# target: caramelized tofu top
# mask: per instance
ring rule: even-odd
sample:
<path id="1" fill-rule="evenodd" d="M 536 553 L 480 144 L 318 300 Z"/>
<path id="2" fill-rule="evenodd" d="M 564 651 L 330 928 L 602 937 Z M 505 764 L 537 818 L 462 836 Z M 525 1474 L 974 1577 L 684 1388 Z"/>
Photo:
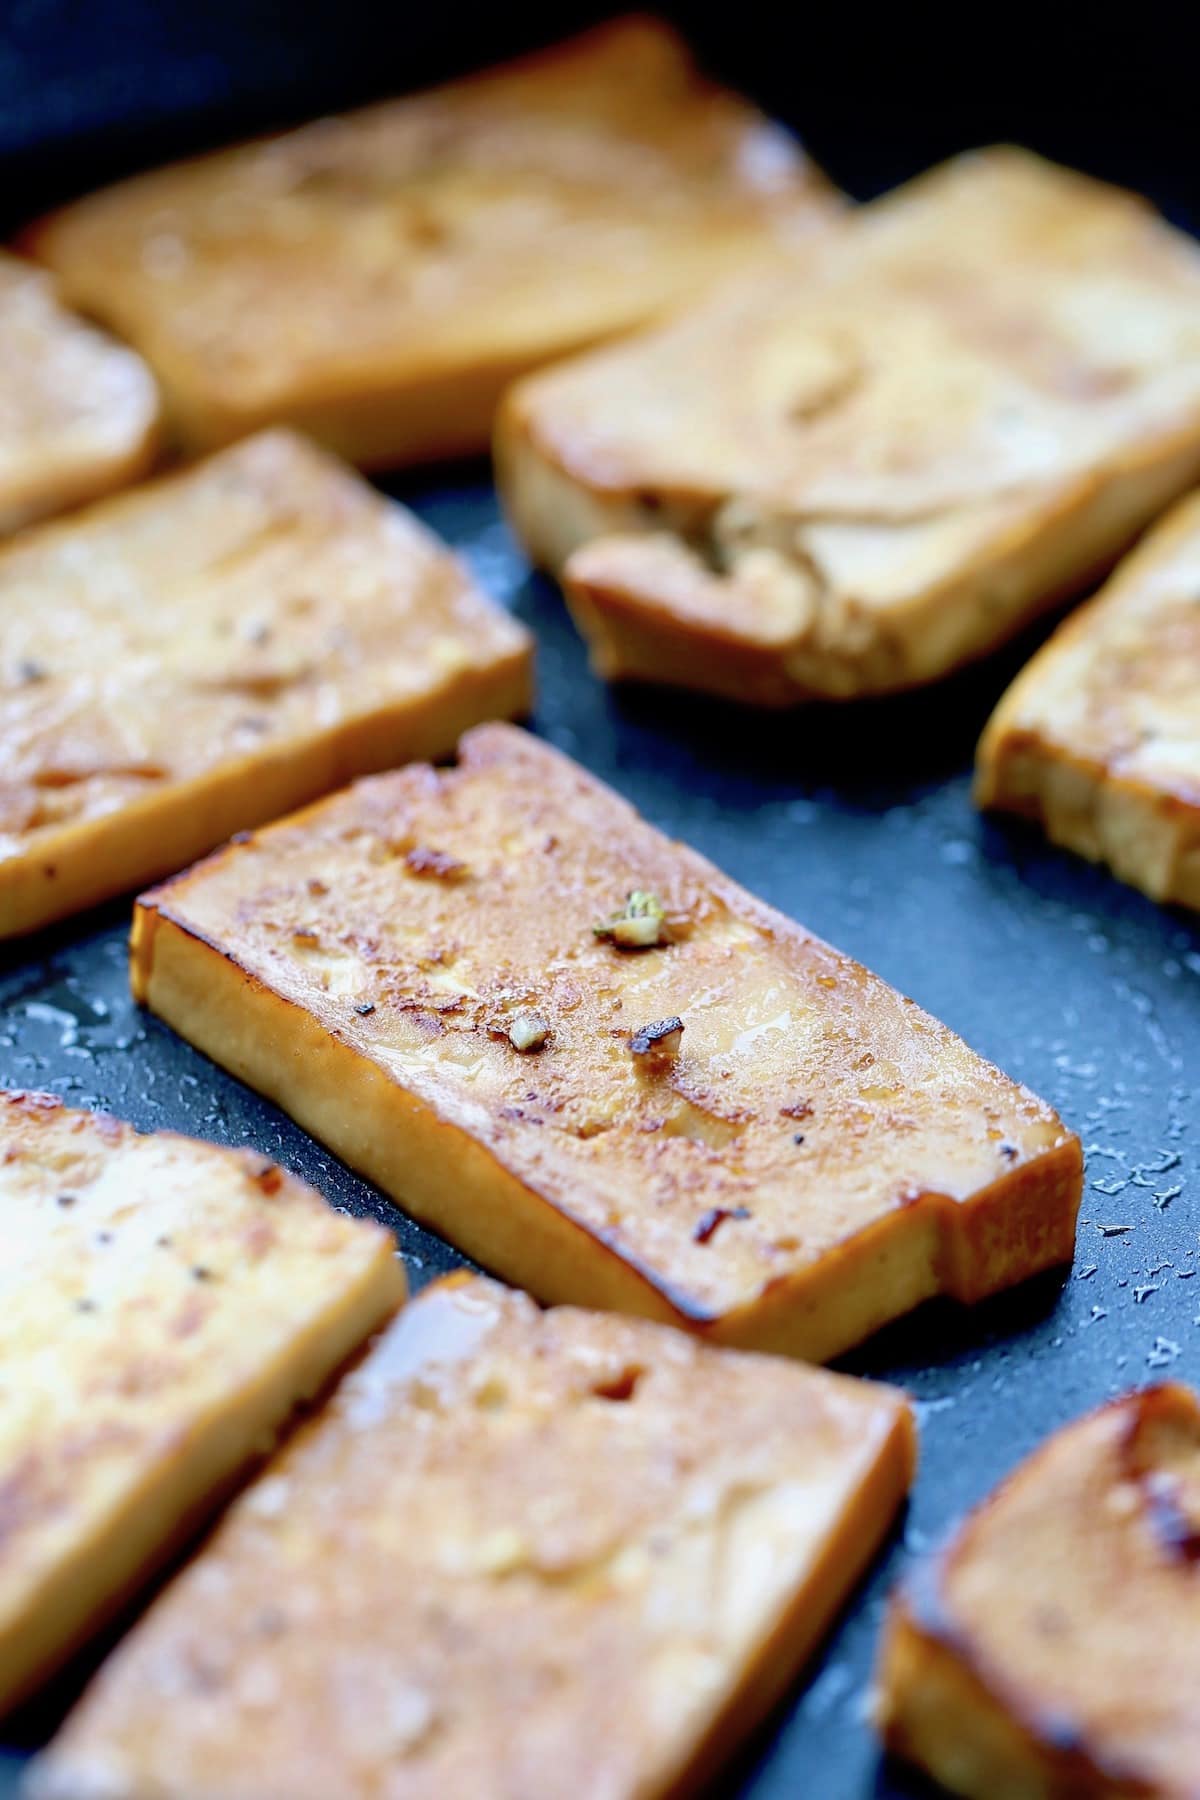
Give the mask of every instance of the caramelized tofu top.
<path id="1" fill-rule="evenodd" d="M 466 735 L 455 768 L 416 767 L 370 780 L 223 851 L 145 898 L 142 908 L 208 943 L 483 1144 L 518 1179 L 655 1282 L 677 1308 L 700 1321 L 728 1313 L 889 1213 L 930 1195 L 950 1209 L 1072 1138 L 1054 1112 L 869 972 L 748 895 L 699 856 L 661 836 L 626 803 L 560 755 L 515 728 L 491 725 Z M 594 929 L 624 909 L 632 889 L 661 902 L 663 942 L 628 948 Z M 135 984 L 148 977 L 135 956 Z"/>
<path id="2" fill-rule="evenodd" d="M 690 299 L 698 286 L 807 231 L 831 211 L 831 195 L 794 142 L 742 100 L 702 80 L 679 41 L 662 24 L 633 18 L 513 65 L 137 178 L 72 206 L 33 229 L 29 243 L 88 307 L 123 330 L 159 370 L 185 430 L 202 436 L 350 395 L 488 365 L 516 369 L 640 322 L 663 307 Z"/>
<path id="3" fill-rule="evenodd" d="M 1021 674 L 1001 702 L 981 745 L 981 790 L 988 797 L 988 758 L 1007 755 L 1020 740 L 1100 770 L 1113 779 L 1175 797 L 1183 805 L 1200 809 L 1200 493 L 1180 503 L 1121 566 L 1099 596 L 1075 612 Z"/>
<path id="4" fill-rule="evenodd" d="M 142 1136 L 109 1115 L 70 1111 L 54 1095 L 0 1091 L 0 1463 L 4 1508 L 0 1547 L 0 1640 L 64 1559 L 144 1484 L 155 1511 L 130 1529 L 145 1530 L 148 1557 L 175 1524 L 171 1508 L 194 1504 L 228 1460 L 225 1450 L 200 1440 L 228 1403 L 268 1387 L 280 1362 L 299 1349 L 313 1361 L 310 1339 L 353 1292 L 364 1309 L 367 1280 L 375 1282 L 376 1306 L 360 1337 L 381 1313 L 389 1284 L 396 1305 L 405 1291 L 399 1267 L 377 1269 L 390 1239 L 382 1227 L 341 1217 L 315 1192 L 259 1156 L 167 1134 Z M 155 1483 L 196 1449 L 204 1465 L 182 1497 Z"/>
<path id="5" fill-rule="evenodd" d="M 0 252 L 0 532 L 6 532 L 134 478 L 153 453 L 159 414 L 158 392 L 149 370 L 136 354 L 110 340 L 60 307 L 45 273 Z"/>
<path id="6" fill-rule="evenodd" d="M 511 402 L 535 441 L 561 468 L 602 493 L 645 488 L 681 505 L 717 504 L 732 495 L 774 503 L 821 554 L 825 525 L 845 533 L 828 544 L 870 581 L 870 528 L 947 529 L 946 516 L 1031 495 L 1042 501 L 1097 464 L 1148 439 L 1200 428 L 1200 250 L 1135 197 L 1017 151 L 993 150 L 959 158 L 853 214 L 792 270 L 733 285 L 673 323 L 528 379 Z M 749 531 L 750 519 L 725 520 L 733 545 Z M 900 568 L 893 581 L 909 576 L 902 539 Z"/>
<path id="7" fill-rule="evenodd" d="M 274 431 L 9 546 L 0 560 L 0 863 L 66 826 L 100 819 L 165 787 L 245 764 L 303 749 L 305 743 L 388 709 L 433 702 L 458 679 L 528 652 L 528 635 L 478 590 L 464 568 L 413 517 L 299 437 Z"/>
<path id="8" fill-rule="evenodd" d="M 780 1360 L 711 1349 L 665 1327 L 562 1308 L 543 1313 L 526 1297 L 477 1278 L 441 1282 L 410 1305 L 310 1424 L 303 1428 L 106 1666 L 39 1771 L 38 1795 L 75 1795 L 104 1773 L 119 1792 L 188 1795 L 564 1796 L 646 1797 L 669 1793 L 760 1656 L 779 1658 L 808 1614 L 826 1618 L 850 1579 L 844 1532 L 876 1542 L 911 1475 L 915 1444 L 909 1411 L 898 1393 Z"/>
<path id="9" fill-rule="evenodd" d="M 1198 1555 L 1200 1551 L 1200 1400 L 1185 1386 L 1166 1384 L 1125 1397 L 1057 1433 L 971 1517 L 946 1554 L 907 1597 L 915 1626 L 962 1658 L 988 1692 L 1028 1732 L 1051 1768 L 1070 1768 L 1070 1787 L 1039 1783 L 1031 1792 L 1132 1793 L 1191 1800 L 1200 1764 Z M 886 1703 L 905 1712 L 903 1694 Z"/>

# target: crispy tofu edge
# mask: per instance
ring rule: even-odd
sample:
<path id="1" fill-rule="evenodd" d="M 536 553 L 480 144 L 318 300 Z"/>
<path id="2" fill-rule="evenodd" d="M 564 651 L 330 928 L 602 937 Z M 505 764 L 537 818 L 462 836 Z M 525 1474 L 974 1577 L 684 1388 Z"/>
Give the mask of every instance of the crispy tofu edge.
<path id="1" fill-rule="evenodd" d="M 752 1301 L 716 1316 L 659 1273 L 595 1234 L 529 1185 L 501 1159 L 319 1023 L 305 1009 L 266 986 L 227 948 L 205 938 L 172 910 L 172 895 L 218 860 L 238 853 L 230 846 L 136 902 L 131 943 L 133 996 L 221 1066 L 267 1096 L 414 1217 L 445 1236 L 466 1254 L 541 1300 L 624 1312 L 668 1322 L 718 1343 L 826 1361 L 925 1300 L 942 1293 L 968 1304 L 1071 1259 L 1084 1170 L 1080 1140 L 1065 1128 L 1061 1142 L 960 1202 L 933 1191 L 887 1213 L 809 1265 L 768 1281 Z M 798 929 L 713 870 L 724 891 L 770 918 L 779 934 Z"/>
<path id="2" fill-rule="evenodd" d="M 1182 501 L 1141 542 L 1093 598 L 1070 614 L 1020 671 L 996 705 L 977 746 L 973 797 L 979 809 L 1010 813 L 1037 822 L 1051 842 L 1111 868 L 1117 877 L 1160 903 L 1177 903 L 1200 911 L 1200 811 L 1185 795 L 1137 777 L 1115 773 L 1103 760 L 1074 752 L 1069 742 L 1018 724 L 1026 694 L 1036 691 L 1044 669 L 1089 632 L 1092 620 L 1126 585 L 1135 587 L 1143 571 L 1154 571 L 1164 545 L 1170 546 L 1196 510 L 1194 497 Z"/>
<path id="3" fill-rule="evenodd" d="M 377 1245 L 351 1285 L 347 1284 L 269 1366 L 262 1367 L 216 1414 L 197 1422 L 182 1443 L 166 1449 L 109 1516 L 45 1578 L 30 1609 L 0 1634 L 0 1719 L 31 1696 L 104 1626 L 119 1615 L 233 1494 L 284 1433 L 297 1410 L 314 1400 L 369 1337 L 392 1317 L 407 1297 L 407 1281 L 389 1232 L 369 1221 L 362 1241 L 374 1231 Z M 309 1185 L 285 1174 L 285 1190 L 302 1191 Z M 157 1133 L 183 1146 L 195 1142 L 181 1133 Z M 237 1161 L 249 1161 L 250 1153 L 228 1152 Z"/>
<path id="4" fill-rule="evenodd" d="M 1001 1502 L 1011 1485 L 1036 1477 L 1044 1451 L 1063 1436 L 1106 1415 L 1128 1415 L 1130 1435 L 1149 1412 L 1180 1410 L 1193 1419 L 1200 1414 L 1196 1396 L 1182 1383 L 1167 1382 L 1120 1397 L 1060 1429 L 1001 1482 L 966 1518 L 944 1550 L 926 1561 L 892 1597 L 877 1656 L 874 1718 L 887 1751 L 922 1767 L 949 1790 L 973 1800 L 1056 1800 L 1069 1793 L 1121 1796 L 1149 1793 L 1135 1772 L 1106 1766 L 1094 1759 L 1085 1743 L 1064 1734 L 1061 1722 L 1032 1703 L 1029 1692 L 1000 1677 L 956 1617 L 946 1591 L 946 1578 L 954 1561 L 970 1553 L 976 1524 Z"/>

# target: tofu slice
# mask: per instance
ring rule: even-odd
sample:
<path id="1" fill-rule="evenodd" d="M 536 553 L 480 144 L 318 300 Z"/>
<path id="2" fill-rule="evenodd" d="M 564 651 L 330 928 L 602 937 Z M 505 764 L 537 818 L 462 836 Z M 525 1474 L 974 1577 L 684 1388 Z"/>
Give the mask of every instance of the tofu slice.
<path id="1" fill-rule="evenodd" d="M 563 1309 L 544 1314 L 527 1298 L 475 1277 L 440 1282 L 414 1302 L 234 1508 L 211 1541 L 110 1660 L 36 1771 L 30 1791 L 45 1800 L 109 1794 L 201 1800 L 266 1793 L 323 1800 L 329 1795 L 557 1799 L 566 1794 L 645 1800 L 693 1791 L 787 1687 L 878 1547 L 912 1479 L 916 1437 L 906 1401 L 892 1390 L 771 1359 L 710 1349 L 652 1324 Z"/>
<path id="2" fill-rule="evenodd" d="M 1024 669 L 998 705 L 979 745 L 975 798 L 982 807 L 1012 811 L 1039 821 L 1053 841 L 1111 866 L 1119 876 L 1156 899 L 1200 908 L 1200 493 L 1194 493 L 1177 505 L 1120 566 L 1095 600 L 1077 610 Z"/>
<path id="3" fill-rule="evenodd" d="M 673 323 L 526 379 L 507 396 L 498 425 L 497 458 L 511 519 L 532 557 L 563 577 L 569 601 L 601 675 L 674 683 L 764 705 L 894 691 L 924 683 L 989 650 L 1112 560 L 1151 518 L 1200 475 L 1200 249 L 1135 198 L 1015 150 L 994 149 L 954 160 L 865 208 L 786 273 L 734 284 Z"/>
<path id="4" fill-rule="evenodd" d="M 159 443 L 159 402 L 155 381 L 140 357 L 64 310 L 46 273 L 0 251 L 0 535 L 136 481 L 152 463 Z"/>
<path id="5" fill-rule="evenodd" d="M 209 448 L 275 421 L 298 425 L 362 466 L 394 465 L 486 449 L 495 405 L 508 380 L 541 362 L 640 324 L 720 278 L 807 236 L 839 211 L 840 202 L 791 138 L 744 101 L 701 78 L 682 42 L 652 19 L 625 19 L 507 67 L 140 177 L 77 203 L 30 229 L 25 245 L 55 270 L 70 298 L 135 342 L 161 377 L 172 423 L 188 446 Z"/>
<path id="6" fill-rule="evenodd" d="M 881 981 L 748 895 L 696 854 L 664 838 L 584 771 L 522 731 L 497 725 L 467 735 L 454 768 L 419 767 L 371 780 L 228 849 L 137 902 L 131 972 L 136 995 L 204 1052 L 271 1097 L 335 1152 L 475 1259 L 541 1298 L 652 1316 L 725 1342 L 827 1359 L 938 1291 L 971 1301 L 1071 1257 L 1081 1178 L 1080 1144 L 1051 1110 Z M 641 949 L 595 935 L 596 923 L 624 910 L 631 889 L 653 897 L 615 929 Z"/>
<path id="7" fill-rule="evenodd" d="M 165 1133 L 142 1136 L 113 1117 L 67 1110 L 55 1095 L 0 1091 L 0 1508 L 0 1713 L 22 1700 L 132 1594 L 228 1492 L 237 1478 L 270 1445 L 296 1405 L 317 1393 L 333 1371 L 401 1304 L 406 1287 L 389 1232 L 339 1215 L 319 1195 L 263 1158 Z"/>
<path id="8" fill-rule="evenodd" d="M 24 932 L 181 867 L 235 831 L 277 815 L 365 771 L 451 750 L 463 728 L 491 715 L 523 713 L 530 701 L 532 646 L 528 634 L 479 590 L 463 566 L 408 513 L 297 436 L 274 431 L 0 551 L 0 937 Z"/>
<path id="9" fill-rule="evenodd" d="M 1200 1713 L 1195 1692 L 1200 1643 L 1195 1566 L 1200 1545 L 1200 1401 L 1190 1389 L 1170 1383 L 1126 1396 L 1058 1432 L 970 1517 L 948 1549 L 895 1603 L 882 1652 L 880 1713 L 889 1747 L 921 1764 L 952 1792 L 980 1800 L 1055 1800 L 1075 1794 L 1094 1800 L 1193 1800 L 1200 1761 Z"/>

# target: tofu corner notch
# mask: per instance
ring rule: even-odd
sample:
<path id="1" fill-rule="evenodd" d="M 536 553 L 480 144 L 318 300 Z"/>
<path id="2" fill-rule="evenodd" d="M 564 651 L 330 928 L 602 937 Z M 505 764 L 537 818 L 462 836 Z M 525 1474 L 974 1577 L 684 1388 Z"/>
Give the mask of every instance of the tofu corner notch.
<path id="1" fill-rule="evenodd" d="M 649 1322 L 558 1308 L 544 1313 L 528 1298 L 476 1277 L 451 1277 L 419 1295 L 232 1509 L 205 1547 L 113 1654 L 35 1770 L 30 1800 L 68 1800 L 103 1791 L 213 1800 L 268 1793 L 306 1800 L 510 1795 L 549 1800 L 577 1791 L 622 1800 L 665 1800 L 699 1792 L 788 1687 L 877 1551 L 911 1482 L 916 1449 L 912 1412 L 899 1392 L 794 1363 L 714 1349 Z"/>
<path id="2" fill-rule="evenodd" d="M 522 627 L 477 587 L 465 567 L 405 509 L 374 491 L 356 473 L 293 433 L 272 431 L 0 547 L 0 938 L 27 932 L 182 867 L 238 830 L 256 825 L 368 771 L 451 751 L 461 732 L 484 718 L 523 714 L 531 698 L 532 642 Z"/>
<path id="3" fill-rule="evenodd" d="M 392 466 L 487 450 L 495 405 L 508 381 L 532 367 L 645 322 L 729 274 L 808 238 L 839 214 L 843 203 L 789 135 L 744 100 L 706 81 L 670 28 L 648 17 L 619 20 L 507 66 L 143 175 L 72 204 L 29 229 L 23 245 L 55 271 L 68 297 L 137 345 L 161 378 L 170 424 L 191 449 L 209 449 L 270 423 L 291 423 L 363 467 Z"/>
<path id="4" fill-rule="evenodd" d="M 1096 597 L 1073 612 L 1028 663 L 1002 698 L 980 741 L 975 796 L 980 807 L 1017 813 L 1039 823 L 1053 842 L 1110 866 L 1118 876 L 1158 901 L 1200 909 L 1200 492 L 1179 502 L 1120 565 Z"/>
<path id="5" fill-rule="evenodd" d="M 880 1656 L 878 1718 L 886 1744 L 966 1800 L 1087 1795 L 1090 1800 L 1193 1800 L 1200 1761 L 1200 1714 L 1196 1702 L 1196 1671 L 1200 1663 L 1200 1610 L 1195 1599 L 1200 1538 L 1200 1396 L 1180 1383 L 1164 1383 L 1125 1395 L 1057 1431 L 968 1517 L 943 1553 L 918 1570 L 894 1599 Z"/>
<path id="6" fill-rule="evenodd" d="M 155 379 L 141 357 L 61 306 L 52 279 L 41 268 L 0 251 L 0 537 L 139 480 L 153 463 L 159 449 L 160 405 Z"/>
<path id="7" fill-rule="evenodd" d="M 29 1696 L 178 1549 L 272 1441 L 291 1416 L 403 1301 L 406 1286 L 390 1234 L 378 1224 L 349 1220 L 267 1158 L 166 1133 L 142 1135 L 109 1115 L 71 1111 L 53 1094 L 0 1090 L 0 1208 L 6 1253 L 0 1275 L 0 1459 L 3 1465 L 4 1531 L 0 1538 L 0 1714 Z"/>
<path id="8" fill-rule="evenodd" d="M 494 725 L 467 734 L 454 767 L 414 767 L 370 780 L 226 849 L 137 902 L 131 972 L 136 996 L 213 1059 L 271 1097 L 319 1139 L 476 1260 L 542 1298 L 650 1315 L 721 1341 L 827 1359 L 936 1292 L 972 1301 L 1071 1257 L 1081 1182 L 1080 1144 L 1053 1111 L 883 982 L 743 891 L 696 854 L 666 839 L 609 789 L 525 731 Z"/>
<path id="9" fill-rule="evenodd" d="M 997 647 L 1036 615 L 1099 575 L 1162 509 L 1200 476 L 1200 248 L 1136 197 L 1010 148 L 963 155 L 850 214 L 790 269 L 731 284 L 660 326 L 528 376 L 508 391 L 497 422 L 497 464 L 510 517 L 531 555 L 563 579 L 568 601 L 602 676 L 671 683 L 767 706 L 899 691 L 932 681 Z"/>

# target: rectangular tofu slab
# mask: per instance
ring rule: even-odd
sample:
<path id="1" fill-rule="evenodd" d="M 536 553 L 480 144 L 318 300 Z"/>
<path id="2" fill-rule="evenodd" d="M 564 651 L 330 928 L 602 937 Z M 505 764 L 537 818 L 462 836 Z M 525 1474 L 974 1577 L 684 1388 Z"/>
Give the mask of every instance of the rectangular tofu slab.
<path id="1" fill-rule="evenodd" d="M 1135 198 L 1017 151 L 998 149 L 959 158 L 856 213 L 786 274 L 737 283 L 674 322 L 527 379 L 507 396 L 498 425 L 497 459 L 511 517 L 531 555 L 564 578 L 568 598 L 602 675 L 670 682 L 768 705 L 900 690 L 931 680 L 990 649 L 1113 559 L 1160 509 L 1200 475 L 1200 249 Z"/>
<path id="2" fill-rule="evenodd" d="M 365 771 L 451 750 L 463 728 L 489 716 L 523 713 L 530 700 L 532 647 L 528 635 L 478 589 L 464 567 L 409 514 L 300 438 L 275 431 L 0 550 L 0 937 L 24 932 L 183 866 L 235 831 L 277 815 Z"/>
<path id="3" fill-rule="evenodd" d="M 693 1791 L 788 1686 L 874 1553 L 911 1481 L 916 1440 L 907 1403 L 894 1391 L 773 1359 L 710 1349 L 652 1324 L 562 1309 L 543 1315 L 530 1299 L 474 1277 L 439 1283 L 414 1302 L 233 1509 L 212 1539 L 109 1661 L 35 1774 L 30 1794 L 53 1800 L 103 1793 L 187 1800 L 403 1796 L 405 1800 L 560 1800 L 570 1794 L 641 1800 Z"/>
<path id="4" fill-rule="evenodd" d="M 1054 842 L 1111 865 L 1118 875 L 1154 898 L 1200 908 L 1200 493 L 1180 502 L 1120 566 L 1095 600 L 1075 611 L 1019 675 L 996 709 L 979 746 L 975 797 L 981 806 L 1015 812 L 1039 821 Z"/>
<path id="5" fill-rule="evenodd" d="M 0 251 L 0 535 L 133 482 L 150 466 L 157 451 L 160 407 L 155 380 L 140 357 L 65 310 L 45 272 Z"/>
<path id="6" fill-rule="evenodd" d="M 26 1696 L 146 1579 L 228 1491 L 238 1474 L 268 1447 L 296 1405 L 319 1391 L 331 1373 L 402 1303 L 405 1286 L 389 1232 L 339 1215 L 316 1193 L 263 1158 L 164 1133 L 144 1136 L 107 1115 L 69 1111 L 54 1095 L 0 1091 L 0 1713 Z"/>
<path id="7" fill-rule="evenodd" d="M 455 768 L 415 768 L 369 781 L 225 851 L 137 902 L 131 957 L 135 994 L 201 1049 L 268 1095 L 398 1202 L 477 1260 L 541 1297 L 648 1315 L 730 1342 L 826 1359 L 937 1291 L 970 1301 L 1071 1257 L 1081 1178 L 1080 1145 L 1053 1112 L 884 983 L 741 890 L 700 857 L 663 837 L 584 770 L 516 728 L 490 726 L 466 736 Z"/>
<path id="8" fill-rule="evenodd" d="M 70 297 L 137 344 L 161 378 L 173 425 L 190 446 L 210 447 L 274 421 L 298 425 L 362 466 L 391 465 L 486 449 L 496 400 L 509 379 L 542 362 L 637 325 L 826 222 L 840 204 L 795 142 L 747 103 L 702 79 L 681 42 L 661 23 L 636 18 L 615 23 L 510 66 L 140 177 L 75 204 L 31 229 L 25 245 L 55 270 Z"/>
<path id="9" fill-rule="evenodd" d="M 1076 1795 L 1098 1800 L 1195 1800 L 1200 1759 L 1198 1555 L 1200 1551 L 1200 1398 L 1184 1386 L 1165 1384 L 1126 1396 L 1058 1432 L 970 1516 L 942 1558 L 928 1565 L 894 1604 L 882 1654 L 880 1720 L 889 1748 L 919 1763 L 952 1792 L 980 1800 L 1060 1800 Z"/>

